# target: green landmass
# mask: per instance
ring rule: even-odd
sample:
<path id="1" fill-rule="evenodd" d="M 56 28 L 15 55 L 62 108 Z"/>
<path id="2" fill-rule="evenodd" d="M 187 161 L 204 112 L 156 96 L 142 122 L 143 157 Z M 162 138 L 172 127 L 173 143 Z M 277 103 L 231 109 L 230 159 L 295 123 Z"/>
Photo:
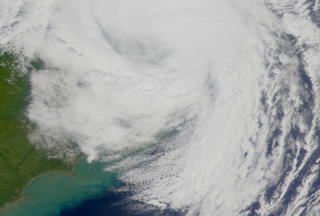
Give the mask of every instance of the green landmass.
<path id="1" fill-rule="evenodd" d="M 24 73 L 21 69 L 22 64 L 20 64 L 15 54 L 3 52 L 0 55 L 0 209 L 7 203 L 17 200 L 21 195 L 23 189 L 30 180 L 39 175 L 50 172 L 57 171 L 71 171 L 71 166 L 60 160 L 54 159 L 48 159 L 46 153 L 42 150 L 37 149 L 28 141 L 28 134 L 33 128 L 32 124 L 28 120 L 25 114 L 26 108 L 29 100 L 31 87 L 30 84 L 30 73 L 34 70 L 39 70 L 44 68 L 44 63 L 39 59 L 32 60 Z"/>

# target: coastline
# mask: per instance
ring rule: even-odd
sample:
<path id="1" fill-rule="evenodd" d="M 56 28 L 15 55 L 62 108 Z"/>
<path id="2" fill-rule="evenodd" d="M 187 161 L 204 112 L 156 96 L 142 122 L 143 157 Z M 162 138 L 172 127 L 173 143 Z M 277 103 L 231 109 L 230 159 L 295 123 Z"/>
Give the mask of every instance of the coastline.
<path id="1" fill-rule="evenodd" d="M 63 174 L 68 175 L 73 177 L 77 176 L 71 172 L 73 171 L 64 171 L 60 170 L 62 171 L 50 171 L 43 173 L 40 174 L 34 177 L 28 182 L 27 183 L 23 188 L 23 189 L 20 193 L 20 197 L 17 199 L 13 201 L 7 203 L 3 206 L 0 209 L 0 214 L 4 212 L 9 208 L 14 205 L 16 204 L 25 198 L 23 194 L 23 190 L 34 181 L 40 177 L 47 175 L 54 174 Z"/>
<path id="2" fill-rule="evenodd" d="M 1 185 L 2 189 L 0 199 L 0 213 L 4 212 L 10 207 L 24 199 L 23 192 L 27 186 L 40 177 L 44 175 L 59 173 L 71 176 L 74 176 L 73 169 L 84 154 L 80 154 L 67 162 L 63 158 L 57 159 L 49 159 L 44 151 L 37 149 L 29 140 L 28 135 L 30 131 L 30 122 L 25 114 L 25 110 L 29 103 L 31 89 L 30 78 L 31 71 L 43 70 L 44 64 L 40 59 L 34 59 L 27 63 L 21 60 L 18 54 L 12 51 L 8 51 L 0 49 L 0 87 L 2 90 L 0 93 L 0 137 L 1 141 L 0 148 L 0 157 Z"/>
<path id="3" fill-rule="evenodd" d="M 113 172 L 106 172 L 104 168 L 109 165 L 108 163 L 96 161 L 90 163 L 86 160 L 86 156 L 82 154 L 74 160 L 73 166 L 71 171 L 55 171 L 41 174 L 29 181 L 22 194 L 19 199 L 18 199 L 13 202 L 7 203 L 1 211 L 0 215 L 5 216 L 18 216 L 22 215 L 26 216 L 43 215 L 58 216 L 64 209 L 76 208 L 88 200 L 99 198 L 106 193 L 112 192 L 114 188 L 120 186 L 117 173 Z"/>
<path id="4" fill-rule="evenodd" d="M 28 181 L 21 191 L 20 193 L 20 197 L 15 200 L 11 201 L 0 207 L 0 214 L 3 213 L 8 210 L 8 209 L 16 204 L 17 204 L 25 198 L 23 194 L 24 189 L 33 182 L 39 178 L 46 175 L 57 174 L 64 174 L 72 177 L 76 177 L 77 176 L 74 172 L 73 174 L 74 169 L 79 161 L 80 160 L 86 156 L 82 154 L 82 155 L 79 156 L 72 162 L 70 171 L 64 170 L 50 171 L 42 173 L 34 177 Z"/>

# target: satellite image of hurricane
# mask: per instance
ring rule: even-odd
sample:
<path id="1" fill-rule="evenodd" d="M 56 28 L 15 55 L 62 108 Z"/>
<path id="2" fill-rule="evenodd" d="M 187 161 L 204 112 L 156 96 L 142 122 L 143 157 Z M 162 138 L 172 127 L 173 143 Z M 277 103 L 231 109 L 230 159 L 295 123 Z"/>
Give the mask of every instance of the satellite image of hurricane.
<path id="1" fill-rule="evenodd" d="M 0 216 L 320 216 L 320 0 L 0 0 Z"/>

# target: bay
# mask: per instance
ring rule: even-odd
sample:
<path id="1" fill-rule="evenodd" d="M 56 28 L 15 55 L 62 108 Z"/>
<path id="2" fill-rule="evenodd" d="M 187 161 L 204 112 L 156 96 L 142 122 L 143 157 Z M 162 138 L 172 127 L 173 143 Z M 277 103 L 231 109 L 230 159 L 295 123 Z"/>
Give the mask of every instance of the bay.
<path id="1" fill-rule="evenodd" d="M 106 196 L 110 192 L 112 188 L 118 187 L 120 183 L 117 179 L 116 173 L 104 171 L 104 168 L 109 164 L 98 162 L 94 162 L 88 163 L 85 158 L 81 158 L 77 163 L 73 171 L 72 175 L 69 173 L 51 173 L 39 176 L 29 183 L 24 190 L 21 199 L 13 204 L 7 207 L 5 211 L 0 215 L 5 216 L 56 216 L 60 214 L 61 210 L 75 207 L 86 200 L 95 199 Z"/>

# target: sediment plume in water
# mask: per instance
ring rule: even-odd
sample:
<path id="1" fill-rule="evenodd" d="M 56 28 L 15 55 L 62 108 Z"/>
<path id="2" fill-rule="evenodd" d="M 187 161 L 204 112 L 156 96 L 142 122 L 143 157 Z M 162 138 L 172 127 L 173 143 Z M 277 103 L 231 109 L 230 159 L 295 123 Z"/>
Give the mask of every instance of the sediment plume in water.
<path id="1" fill-rule="evenodd" d="M 27 115 L 39 127 L 30 137 L 34 144 L 51 149 L 68 149 L 73 142 L 88 156 L 88 160 L 113 161 L 115 165 L 108 169 L 117 171 L 124 182 L 133 185 L 133 199 L 163 208 L 182 210 L 188 215 L 316 215 L 319 211 L 319 169 L 318 164 L 320 156 L 319 103 L 319 2 L 314 0 L 285 1 L 267 0 L 258 2 L 229 0 L 183 0 L 172 1 L 138 0 L 99 0 L 59 1 L 5 0 L 0 3 L 0 29 L 1 45 L 19 50 L 26 56 L 40 56 L 47 64 L 47 68 L 32 75 L 32 100 Z"/>

